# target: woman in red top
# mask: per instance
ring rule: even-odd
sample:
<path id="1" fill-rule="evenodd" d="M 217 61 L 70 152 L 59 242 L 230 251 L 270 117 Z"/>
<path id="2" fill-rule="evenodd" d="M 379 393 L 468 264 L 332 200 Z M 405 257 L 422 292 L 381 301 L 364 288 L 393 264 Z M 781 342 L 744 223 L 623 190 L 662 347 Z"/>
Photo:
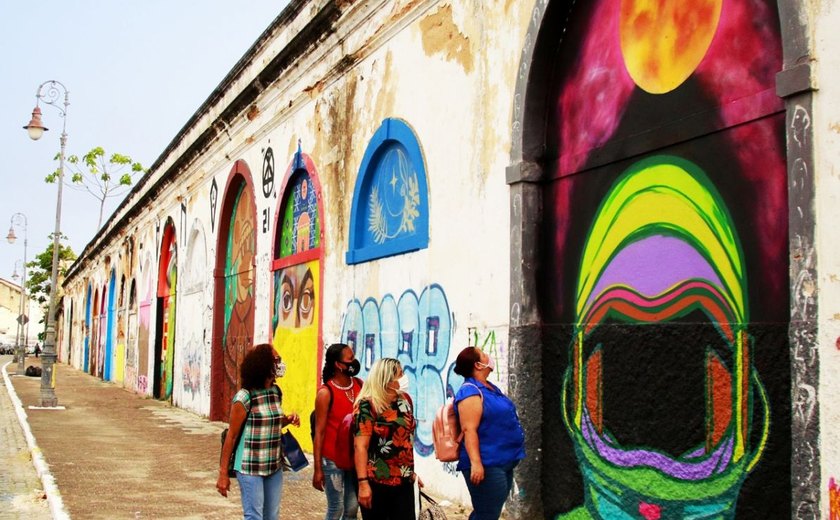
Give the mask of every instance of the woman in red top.
<path id="1" fill-rule="evenodd" d="M 353 376 L 359 373 L 360 365 L 354 356 L 353 350 L 346 344 L 331 344 L 327 349 L 322 377 L 324 383 L 317 392 L 315 404 L 314 454 L 314 472 L 312 484 L 316 489 L 326 492 L 328 506 L 325 520 L 341 520 L 356 519 L 358 511 L 357 490 L 358 483 L 352 465 L 352 453 L 336 453 L 344 443 L 339 443 L 337 437 L 340 425 L 345 416 L 353 412 L 353 404 L 362 386 L 362 382 Z M 350 461 L 350 466 L 343 467 L 342 461 Z"/>

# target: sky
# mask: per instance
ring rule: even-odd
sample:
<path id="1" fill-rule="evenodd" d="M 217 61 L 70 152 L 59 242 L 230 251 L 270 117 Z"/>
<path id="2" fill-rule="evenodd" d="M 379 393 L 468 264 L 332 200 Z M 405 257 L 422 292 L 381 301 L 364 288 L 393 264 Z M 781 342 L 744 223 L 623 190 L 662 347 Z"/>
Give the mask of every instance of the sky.
<path id="1" fill-rule="evenodd" d="M 13 214 L 20 212 L 26 216 L 27 262 L 46 249 L 55 228 L 57 185 L 44 182 L 47 175 L 56 170 L 62 121 L 59 109 L 41 104 L 43 124 L 50 129 L 39 141 L 32 141 L 22 127 L 29 122 L 40 83 L 56 79 L 67 87 L 70 102 L 66 117 L 67 155 L 81 155 L 100 145 L 108 153 L 125 154 L 149 168 L 192 115 L 287 4 L 286 0 L 0 0 L 0 149 L 5 167 L 0 174 L 0 233 L 6 238 Z M 91 194 L 64 187 L 62 196 L 61 229 L 74 253 L 79 254 L 96 233 L 99 203 Z M 0 277 L 11 281 L 14 270 L 23 262 L 23 226 L 14 228 L 18 239 L 13 245 L 0 240 Z M 108 199 L 103 224 L 120 202 L 121 197 Z"/>

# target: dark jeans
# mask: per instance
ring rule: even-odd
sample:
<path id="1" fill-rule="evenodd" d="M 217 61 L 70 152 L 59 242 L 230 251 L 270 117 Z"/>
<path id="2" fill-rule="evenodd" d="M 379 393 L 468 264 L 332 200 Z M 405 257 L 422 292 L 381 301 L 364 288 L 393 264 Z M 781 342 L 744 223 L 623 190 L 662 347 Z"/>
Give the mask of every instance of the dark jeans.
<path id="1" fill-rule="evenodd" d="M 370 482 L 372 494 L 372 509 L 361 507 L 362 516 L 363 520 L 416 520 L 415 510 L 414 489 L 413 483 L 407 481 L 402 484 L 395 486 L 384 485 Z"/>
<path id="2" fill-rule="evenodd" d="M 473 512 L 469 515 L 469 520 L 498 520 L 505 502 L 512 488 L 513 476 L 513 470 L 519 461 L 502 466 L 484 467 L 485 476 L 480 484 L 474 485 L 470 480 L 470 469 L 462 470 L 472 500 Z"/>

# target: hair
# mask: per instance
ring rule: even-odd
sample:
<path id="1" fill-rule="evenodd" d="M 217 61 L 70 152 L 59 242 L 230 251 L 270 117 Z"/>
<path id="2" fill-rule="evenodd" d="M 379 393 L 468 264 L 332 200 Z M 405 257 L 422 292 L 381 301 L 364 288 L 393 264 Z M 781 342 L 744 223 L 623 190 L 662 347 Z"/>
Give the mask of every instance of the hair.
<path id="1" fill-rule="evenodd" d="M 367 379 L 364 383 L 355 402 L 357 403 L 364 399 L 369 400 L 375 413 L 380 414 L 384 412 L 390 405 L 387 395 L 387 386 L 394 378 L 401 366 L 399 360 L 392 358 L 381 358 L 375 362 L 371 368 Z"/>
<path id="2" fill-rule="evenodd" d="M 256 390 L 264 388 L 266 380 L 275 375 L 274 360 L 274 349 L 272 345 L 265 343 L 255 346 L 247 351 L 240 367 L 241 388 L 249 390 Z"/>
<path id="3" fill-rule="evenodd" d="M 472 377 L 475 369 L 475 363 L 480 361 L 480 350 L 475 347 L 465 347 L 458 355 L 455 362 L 454 372 L 459 375 L 465 378 Z"/>
<path id="4" fill-rule="evenodd" d="M 339 343 L 336 343 L 329 345 L 326 352 L 324 365 L 322 373 L 322 380 L 324 384 L 334 377 L 336 373 L 335 363 L 339 361 L 345 348 L 350 348 L 347 344 Z"/>

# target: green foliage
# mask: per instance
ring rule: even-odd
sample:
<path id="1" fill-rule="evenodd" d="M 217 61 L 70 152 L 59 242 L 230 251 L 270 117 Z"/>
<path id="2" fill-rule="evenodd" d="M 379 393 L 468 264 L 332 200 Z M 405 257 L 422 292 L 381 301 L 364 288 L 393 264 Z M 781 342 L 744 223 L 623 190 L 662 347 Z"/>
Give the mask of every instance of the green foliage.
<path id="1" fill-rule="evenodd" d="M 49 302 L 49 295 L 51 284 L 51 277 L 53 250 L 53 234 L 51 234 L 49 244 L 45 250 L 35 255 L 35 259 L 27 263 L 27 276 L 26 287 L 30 297 L 38 302 L 44 309 L 44 314 L 46 315 Z M 77 257 L 70 247 L 62 244 L 59 249 L 59 279 L 62 279 L 66 273 L 67 269 Z M 62 234 L 62 239 L 66 241 L 67 237 Z"/>
<path id="2" fill-rule="evenodd" d="M 72 155 L 65 157 L 65 180 L 69 177 L 68 187 L 86 191 L 95 197 L 100 203 L 99 221 L 97 228 L 101 227 L 105 201 L 109 198 L 124 195 L 130 188 L 136 175 L 144 175 L 147 171 L 140 163 L 133 160 L 130 156 L 118 153 L 112 153 L 109 157 L 102 147 L 95 147 L 82 156 Z M 59 168 L 46 177 L 46 182 L 51 183 L 57 182 L 59 177 Z M 60 154 L 56 154 L 55 160 L 60 160 Z"/>

